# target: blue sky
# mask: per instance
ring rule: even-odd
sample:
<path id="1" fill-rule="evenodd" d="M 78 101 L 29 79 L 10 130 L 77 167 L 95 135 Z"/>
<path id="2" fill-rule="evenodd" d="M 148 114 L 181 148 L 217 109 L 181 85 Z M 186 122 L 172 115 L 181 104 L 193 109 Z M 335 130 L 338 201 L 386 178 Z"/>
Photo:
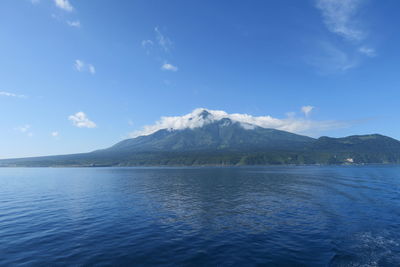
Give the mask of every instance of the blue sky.
<path id="1" fill-rule="evenodd" d="M 396 0 L 350 0 L 208 1 L 99 0 L 93 1 L 61 0 L 2 0 L 0 6 L 0 158 L 84 152 L 107 147 L 165 116 L 180 116 L 200 107 L 234 113 L 265 116 L 310 126 L 301 133 L 317 137 L 322 135 L 343 136 L 355 134 L 380 133 L 400 139 L 400 128 L 398 120 L 400 92 L 399 88 L 400 36 L 398 32 L 400 3 Z"/>

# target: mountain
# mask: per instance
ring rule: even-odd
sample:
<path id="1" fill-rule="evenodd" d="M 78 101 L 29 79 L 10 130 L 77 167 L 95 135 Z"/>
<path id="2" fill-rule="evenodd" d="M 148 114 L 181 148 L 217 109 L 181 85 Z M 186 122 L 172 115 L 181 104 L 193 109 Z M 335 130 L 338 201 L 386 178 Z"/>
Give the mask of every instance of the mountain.
<path id="1" fill-rule="evenodd" d="M 179 128 L 157 129 L 151 133 L 124 140 L 109 148 L 81 154 L 0 160 L 0 166 L 138 166 L 181 165 L 246 165 L 269 164 L 353 164 L 376 163 L 400 163 L 400 141 L 379 134 L 350 136 L 342 138 L 321 137 L 317 139 L 280 130 L 264 128 L 253 124 L 224 117 L 219 118 L 205 109 L 191 117 L 186 118 L 187 127 Z"/>
<path id="2" fill-rule="evenodd" d="M 400 163 L 400 143 L 398 140 L 385 136 L 377 134 L 373 134 L 369 135 L 357 135 L 341 138 L 320 137 L 312 146 L 312 150 L 320 152 L 334 154 L 337 158 L 331 158 L 331 163 L 351 162 L 358 163 Z"/>
<path id="3" fill-rule="evenodd" d="M 251 126 L 251 129 L 247 128 L 238 122 L 233 121 L 227 117 L 223 119 L 211 122 L 201 127 L 192 129 L 174 130 L 170 130 L 164 129 L 147 136 L 141 136 L 132 139 L 128 139 L 118 143 L 105 151 L 111 151 L 124 152 L 129 151 L 144 152 L 167 151 L 230 151 L 247 151 L 277 149 L 301 149 L 305 144 L 313 142 L 313 138 L 273 129 L 267 129 L 256 126 Z"/>

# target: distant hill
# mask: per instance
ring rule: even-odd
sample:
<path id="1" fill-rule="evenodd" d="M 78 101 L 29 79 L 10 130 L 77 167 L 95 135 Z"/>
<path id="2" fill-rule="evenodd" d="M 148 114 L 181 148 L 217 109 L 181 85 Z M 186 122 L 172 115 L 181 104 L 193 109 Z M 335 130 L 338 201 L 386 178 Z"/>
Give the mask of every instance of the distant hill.
<path id="1" fill-rule="evenodd" d="M 267 129 L 255 125 L 242 123 L 226 118 L 215 120 L 208 118 L 212 115 L 204 109 L 198 116 L 206 122 L 201 127 L 189 128 L 179 130 L 161 129 L 151 134 L 121 141 L 110 148 L 87 153 L 66 155 L 16 159 L 0 160 L 0 166 L 116 166 L 180 166 L 203 165 L 261 165 L 284 164 L 354 164 L 377 163 L 383 164 L 394 163 L 400 163 L 400 141 L 379 134 L 350 136 L 342 138 L 321 137 L 317 139 L 274 129 Z"/>

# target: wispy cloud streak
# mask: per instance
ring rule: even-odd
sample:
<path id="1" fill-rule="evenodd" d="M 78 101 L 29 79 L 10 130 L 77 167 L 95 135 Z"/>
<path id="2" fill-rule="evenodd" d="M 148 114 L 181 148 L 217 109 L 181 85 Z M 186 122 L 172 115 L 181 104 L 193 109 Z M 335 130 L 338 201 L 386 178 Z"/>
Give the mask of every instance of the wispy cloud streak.
<path id="1" fill-rule="evenodd" d="M 368 35 L 359 15 L 359 11 L 367 0 L 316 0 L 316 6 L 321 12 L 323 21 L 329 31 L 336 35 L 340 36 L 342 40 L 347 42 L 340 44 L 340 39 L 334 42 L 322 41 L 323 45 L 320 45 L 320 52 L 325 55 L 314 56 L 311 62 L 313 66 L 320 67 L 320 73 L 339 72 L 343 72 L 360 65 L 358 64 L 362 61 L 363 57 L 367 57 L 371 58 L 376 56 L 375 49 L 366 44 Z"/>
<path id="2" fill-rule="evenodd" d="M 81 24 L 79 20 L 74 20 L 76 21 L 67 21 L 67 24 L 72 27 L 80 28 L 81 26 Z"/>
<path id="3" fill-rule="evenodd" d="M 162 49 L 163 48 L 166 52 L 169 52 L 170 48 L 172 48 L 173 44 L 171 40 L 163 34 L 161 32 L 157 26 L 154 30 L 156 34 L 156 38 L 158 42 L 158 43 Z"/>
<path id="4" fill-rule="evenodd" d="M 89 63 L 85 63 L 83 60 L 77 59 L 76 61 L 75 59 L 74 66 L 75 70 L 79 71 L 80 72 L 88 72 L 92 74 L 94 74 L 96 73 L 96 69 L 95 69 L 94 65 L 93 65 Z"/>
<path id="5" fill-rule="evenodd" d="M 354 19 L 354 17 L 357 12 L 362 1 L 360 0 L 317 0 L 317 7 L 321 10 L 324 21 L 327 27 L 330 31 L 350 40 L 361 40 L 365 37 L 365 33 L 361 30 Z"/>
<path id="6" fill-rule="evenodd" d="M 26 96 L 21 94 L 17 94 L 4 91 L 0 91 L 0 96 L 13 97 L 22 98 L 26 98 Z"/>

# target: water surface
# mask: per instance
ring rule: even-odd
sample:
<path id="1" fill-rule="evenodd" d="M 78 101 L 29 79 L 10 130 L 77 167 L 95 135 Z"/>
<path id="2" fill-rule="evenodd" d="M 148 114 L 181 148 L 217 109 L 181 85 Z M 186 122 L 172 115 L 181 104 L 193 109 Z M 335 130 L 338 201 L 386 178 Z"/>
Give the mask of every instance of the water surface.
<path id="1" fill-rule="evenodd" d="M 400 266 L 400 166 L 286 167 L 199 168 L 25 168 L 0 168 L 0 265 L 121 265 L 240 266 L 269 265 L 274 266 Z"/>

